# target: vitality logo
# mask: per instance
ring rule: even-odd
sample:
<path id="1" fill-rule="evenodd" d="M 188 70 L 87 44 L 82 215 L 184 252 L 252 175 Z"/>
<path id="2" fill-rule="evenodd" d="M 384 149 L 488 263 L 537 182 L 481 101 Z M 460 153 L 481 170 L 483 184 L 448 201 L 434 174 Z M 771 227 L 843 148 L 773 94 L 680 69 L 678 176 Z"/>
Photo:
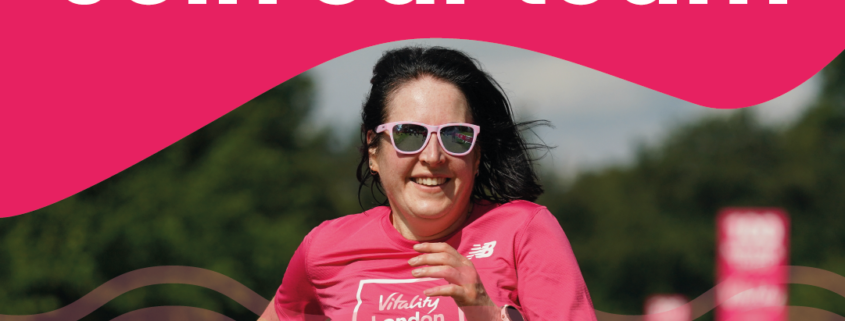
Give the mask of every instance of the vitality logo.
<path id="1" fill-rule="evenodd" d="M 360 280 L 356 296 L 358 301 L 350 321 L 465 321 L 463 315 L 453 300 L 443 300 L 437 297 L 428 297 L 423 294 L 423 290 L 436 286 L 448 284 L 444 279 L 427 278 L 419 279 L 370 279 Z"/>

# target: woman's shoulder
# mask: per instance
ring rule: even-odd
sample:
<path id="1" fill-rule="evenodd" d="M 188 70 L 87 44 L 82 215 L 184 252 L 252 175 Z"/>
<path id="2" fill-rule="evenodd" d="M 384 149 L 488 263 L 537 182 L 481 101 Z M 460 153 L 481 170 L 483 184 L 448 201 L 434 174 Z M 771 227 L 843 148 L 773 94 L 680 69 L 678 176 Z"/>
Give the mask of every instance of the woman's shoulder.
<path id="1" fill-rule="evenodd" d="M 379 206 L 360 213 L 347 215 L 325 221 L 313 229 L 309 234 L 313 238 L 318 238 L 335 237 L 354 234 L 356 231 L 365 230 L 379 226 L 378 220 L 389 212 L 389 208 L 385 206 Z"/>
<path id="2" fill-rule="evenodd" d="M 516 231 L 522 230 L 532 221 L 538 216 L 545 217 L 553 217 L 546 207 L 529 201 L 521 200 L 517 200 L 504 203 L 497 203 L 483 202 L 479 204 L 479 212 L 477 212 L 475 217 L 470 225 L 484 226 L 489 229 L 489 226 L 494 226 L 498 229 L 502 229 Z"/>
<path id="3" fill-rule="evenodd" d="M 498 216 L 505 216 L 510 218 L 523 220 L 527 219 L 529 220 L 539 214 L 550 214 L 548 210 L 545 206 L 530 201 L 522 200 L 515 200 L 509 202 L 500 204 L 482 203 L 482 206 L 488 206 L 491 208 L 483 215 Z"/>
<path id="4" fill-rule="evenodd" d="M 542 205 L 530 201 L 524 200 L 515 200 L 502 204 L 500 204 L 496 207 L 506 209 L 512 211 L 520 211 L 535 212 L 541 210 L 546 209 L 546 207 Z"/>

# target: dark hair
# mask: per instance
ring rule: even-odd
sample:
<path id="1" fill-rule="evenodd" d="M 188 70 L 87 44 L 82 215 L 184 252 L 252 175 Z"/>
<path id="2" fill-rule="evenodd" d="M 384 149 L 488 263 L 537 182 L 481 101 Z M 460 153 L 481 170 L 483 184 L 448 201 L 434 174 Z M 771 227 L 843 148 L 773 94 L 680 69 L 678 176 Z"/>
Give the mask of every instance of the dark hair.
<path id="1" fill-rule="evenodd" d="M 384 195 L 378 176 L 371 173 L 369 167 L 369 148 L 377 148 L 381 134 L 368 145 L 366 132 L 375 130 L 377 126 L 386 122 L 386 103 L 390 95 L 405 83 L 426 76 L 449 82 L 459 88 L 467 100 L 474 123 L 482 128 L 475 146 L 481 148 L 480 166 L 471 196 L 472 201 L 486 200 L 497 203 L 504 203 L 514 200 L 525 200 L 534 201 L 543 191 L 532 166 L 529 150 L 549 147 L 543 144 L 527 144 L 520 134 L 521 130 L 540 124 L 548 125 L 548 121 L 533 121 L 515 124 L 509 101 L 501 87 L 492 77 L 480 69 L 476 60 L 459 51 L 440 47 L 406 47 L 385 52 L 373 68 L 372 87 L 362 109 L 361 144 L 361 159 L 356 172 L 359 183 L 359 202 L 361 189 L 368 184 L 374 197 L 373 186 Z M 388 204 L 386 199 L 381 205 Z"/>

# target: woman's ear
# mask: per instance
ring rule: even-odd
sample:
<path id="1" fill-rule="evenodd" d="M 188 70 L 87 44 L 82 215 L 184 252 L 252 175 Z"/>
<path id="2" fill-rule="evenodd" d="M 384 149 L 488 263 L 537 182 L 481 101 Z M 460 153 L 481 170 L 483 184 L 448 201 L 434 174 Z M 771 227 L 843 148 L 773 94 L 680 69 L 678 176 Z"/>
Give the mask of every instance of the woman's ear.
<path id="1" fill-rule="evenodd" d="M 476 178 L 479 174 L 480 160 L 482 155 L 480 146 L 476 146 L 473 151 L 476 155 L 474 165 L 474 169 Z"/>
<path id="2" fill-rule="evenodd" d="M 377 159 L 376 157 L 378 148 L 377 145 L 374 147 L 368 147 L 369 159 L 369 167 L 372 172 L 379 172 Z M 367 133 L 367 146 L 373 146 L 373 141 L 377 136 L 371 129 Z"/>

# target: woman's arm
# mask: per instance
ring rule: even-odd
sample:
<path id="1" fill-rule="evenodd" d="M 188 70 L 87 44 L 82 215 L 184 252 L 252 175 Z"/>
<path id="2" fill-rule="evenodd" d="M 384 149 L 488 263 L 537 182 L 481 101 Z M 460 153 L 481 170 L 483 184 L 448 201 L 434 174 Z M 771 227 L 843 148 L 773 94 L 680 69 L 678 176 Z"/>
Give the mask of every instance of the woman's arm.
<path id="1" fill-rule="evenodd" d="M 489 297 L 473 264 L 470 260 L 457 252 L 453 247 L 446 243 L 421 243 L 414 246 L 414 250 L 425 254 L 410 259 L 409 264 L 417 268 L 412 271 L 412 275 L 416 277 L 444 278 L 449 284 L 427 289 L 423 292 L 427 296 L 434 296 L 451 297 L 461 310 L 466 321 L 502 321 L 502 308 L 497 306 Z"/>
<path id="2" fill-rule="evenodd" d="M 294 254 L 285 272 L 282 283 L 272 301 L 259 320 L 286 321 L 322 321 L 326 320 L 316 293 L 316 289 L 311 282 L 311 278 L 307 271 L 307 259 L 311 238 L 316 229 L 307 235 Z"/>
<path id="3" fill-rule="evenodd" d="M 569 242 L 555 217 L 545 208 L 541 208 L 534 216 L 517 238 L 516 254 L 518 281 L 517 291 L 523 315 L 527 321 L 552 320 L 560 320 L 589 321 L 596 320 L 595 313 L 587 288 Z"/>
<path id="4" fill-rule="evenodd" d="M 259 317 L 258 321 L 279 321 L 279 319 L 276 313 L 275 308 L 275 300 L 271 300 L 267 307 L 260 317 Z"/>

